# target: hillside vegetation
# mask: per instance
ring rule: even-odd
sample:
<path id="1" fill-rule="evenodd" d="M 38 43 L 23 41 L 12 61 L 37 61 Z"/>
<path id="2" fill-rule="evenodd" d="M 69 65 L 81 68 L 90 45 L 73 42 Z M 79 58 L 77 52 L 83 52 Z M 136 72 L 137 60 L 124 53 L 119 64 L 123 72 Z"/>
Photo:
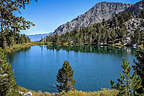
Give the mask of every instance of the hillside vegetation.
<path id="1" fill-rule="evenodd" d="M 124 45 L 131 46 L 134 44 L 135 44 L 139 45 L 144 44 L 144 24 L 143 26 L 144 20 L 143 21 L 144 15 L 144 11 L 143 9 L 137 18 L 136 18 L 131 15 L 131 13 L 127 12 L 126 12 L 116 15 L 111 19 L 107 21 L 103 20 L 102 23 L 97 23 L 89 27 L 84 27 L 73 30 L 75 31 L 64 33 L 66 34 L 59 35 L 59 34 L 47 36 L 47 38 L 43 39 L 43 41 L 48 42 L 52 42 L 53 44 L 64 45 Z"/>
<path id="2" fill-rule="evenodd" d="M 119 91 L 117 90 L 113 90 L 103 89 L 100 91 L 91 92 L 87 92 L 75 90 L 70 91 L 66 93 L 65 92 L 57 93 L 42 92 L 40 91 L 36 92 L 31 90 L 28 90 L 24 88 L 19 87 L 19 90 L 23 92 L 26 92 L 31 91 L 33 95 L 34 96 L 117 96 L 117 95 Z"/>

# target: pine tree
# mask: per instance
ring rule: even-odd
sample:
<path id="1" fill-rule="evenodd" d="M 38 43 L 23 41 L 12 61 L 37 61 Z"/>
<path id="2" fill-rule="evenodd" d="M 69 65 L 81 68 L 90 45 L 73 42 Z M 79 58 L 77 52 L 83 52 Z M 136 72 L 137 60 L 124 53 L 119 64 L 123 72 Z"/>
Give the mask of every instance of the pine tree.
<path id="1" fill-rule="evenodd" d="M 55 41 L 56 44 L 59 44 L 60 39 L 58 34 L 56 34 L 55 37 L 56 40 Z"/>
<path id="2" fill-rule="evenodd" d="M 136 89 L 137 93 L 140 93 L 144 95 L 144 51 L 137 51 L 136 54 L 137 61 L 138 62 L 134 61 L 135 62 L 135 66 L 133 66 L 133 67 L 135 71 L 140 77 L 142 81 L 141 83 L 142 87 L 137 90 Z"/>
<path id="3" fill-rule="evenodd" d="M 115 84 L 111 79 L 111 84 L 112 88 L 119 90 L 119 95 L 122 96 L 134 96 L 132 95 L 137 94 L 136 89 L 139 89 L 141 86 L 141 80 L 139 76 L 138 76 L 136 72 L 135 72 L 131 75 L 130 76 L 131 68 L 128 62 L 124 59 L 123 60 L 123 66 L 122 64 L 123 71 L 122 72 L 124 73 L 120 73 L 120 77 L 121 78 L 117 79 L 117 83 Z"/>
<path id="4" fill-rule="evenodd" d="M 13 72 L 11 70 L 11 65 L 6 62 L 6 57 L 4 52 L 3 49 L 0 48 L 0 96 L 18 96 L 17 88 L 15 78 L 14 80 Z"/>
<path id="5" fill-rule="evenodd" d="M 124 41 L 126 37 L 126 31 L 125 24 L 123 27 L 123 24 L 119 30 L 119 34 L 121 42 L 122 43 L 124 43 Z"/>
<path id="6" fill-rule="evenodd" d="M 66 92 L 67 92 L 73 89 L 74 83 L 75 85 L 75 80 L 73 80 L 73 73 L 74 73 L 71 66 L 70 65 L 68 61 L 65 61 L 62 68 L 60 69 L 59 70 L 57 76 L 57 82 L 56 86 L 57 86 L 59 92 L 65 91 Z"/>
<path id="7" fill-rule="evenodd" d="M 141 35 L 141 41 L 144 45 L 144 32 L 142 30 Z"/>
<path id="8" fill-rule="evenodd" d="M 134 33 L 134 37 L 133 40 L 134 38 L 134 43 L 138 43 L 139 45 L 140 41 L 140 36 L 141 38 L 140 30 L 138 29 L 136 29 Z"/>
<path id="9" fill-rule="evenodd" d="M 144 9 L 140 12 L 139 17 L 140 18 L 144 18 Z"/>
<path id="10" fill-rule="evenodd" d="M 114 23 L 113 23 L 116 28 L 118 25 L 119 25 L 117 16 L 118 15 L 114 16 Z"/>
<path id="11" fill-rule="evenodd" d="M 33 0 L 0 0 L 0 7 L 1 5 L 0 10 L 0 33 L 3 34 L 4 37 L 6 37 L 8 37 L 4 39 L 6 40 L 2 39 L 1 39 L 3 43 L 1 46 L 4 48 L 8 46 L 6 46 L 7 44 L 5 43 L 8 43 L 8 45 L 12 45 L 10 44 L 15 42 L 13 42 L 14 38 L 13 37 L 9 39 L 10 36 L 15 34 L 21 31 L 21 30 L 25 30 L 30 28 L 30 27 L 35 25 L 32 22 L 25 20 L 25 18 L 21 16 L 15 15 L 19 13 L 20 13 L 20 9 L 24 9 L 26 8 L 26 4 L 27 5 Z M 0 37 L 2 38 L 4 38 L 2 37 Z M 3 35 L 0 35 L 1 36 Z"/>
<path id="12" fill-rule="evenodd" d="M 111 32 L 110 35 L 111 35 L 112 43 L 113 45 L 115 43 L 116 35 L 116 33 L 114 29 L 113 29 L 109 32 Z"/>

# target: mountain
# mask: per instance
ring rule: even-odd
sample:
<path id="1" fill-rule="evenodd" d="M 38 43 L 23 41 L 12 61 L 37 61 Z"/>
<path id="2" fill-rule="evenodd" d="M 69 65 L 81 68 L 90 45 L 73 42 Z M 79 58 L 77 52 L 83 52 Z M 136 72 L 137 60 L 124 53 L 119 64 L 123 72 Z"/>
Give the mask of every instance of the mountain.
<path id="1" fill-rule="evenodd" d="M 29 37 L 31 41 L 39 41 L 43 38 L 44 38 L 50 34 L 36 34 L 34 35 L 28 35 L 28 37 Z"/>
<path id="2" fill-rule="evenodd" d="M 116 3 L 102 2 L 97 4 L 92 8 L 89 11 L 73 20 L 72 21 L 62 25 L 56 29 L 53 35 L 47 36 L 47 38 L 45 40 L 48 42 L 52 42 L 53 44 L 70 45 L 90 45 L 107 45 L 111 44 L 118 45 L 125 45 L 129 46 L 138 45 L 144 44 L 144 0 L 140 0 L 142 1 L 135 3 L 137 4 L 130 4 Z"/>
<path id="3" fill-rule="evenodd" d="M 134 17 L 138 16 L 141 11 L 144 7 L 144 0 L 142 0 L 138 2 L 125 10 L 125 12 L 130 12 Z"/>
<path id="4" fill-rule="evenodd" d="M 120 3 L 102 2 L 99 2 L 101 3 L 98 3 L 92 8 L 90 10 L 74 19 L 70 22 L 68 22 L 65 24 L 59 26 L 54 32 L 54 34 L 59 34 L 59 35 L 67 33 L 65 32 L 70 32 L 77 28 L 83 27 L 87 27 L 96 23 L 102 22 L 103 19 L 107 20 L 113 17 L 114 15 L 124 11 L 134 5 L 130 4 Z M 129 10 L 131 10 L 130 8 Z"/>

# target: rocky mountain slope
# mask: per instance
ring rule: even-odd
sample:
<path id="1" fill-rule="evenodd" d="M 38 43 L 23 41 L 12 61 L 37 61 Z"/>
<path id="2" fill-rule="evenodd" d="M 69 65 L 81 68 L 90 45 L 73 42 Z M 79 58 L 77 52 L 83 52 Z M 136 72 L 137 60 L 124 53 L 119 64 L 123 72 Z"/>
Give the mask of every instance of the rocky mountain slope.
<path id="1" fill-rule="evenodd" d="M 125 23 L 127 30 L 128 34 L 129 32 L 128 36 L 132 36 L 133 35 L 135 30 L 138 29 L 141 31 L 144 31 L 144 27 L 143 22 L 144 24 L 144 19 L 140 18 L 133 18 L 131 19 L 126 22 Z"/>
<path id="2" fill-rule="evenodd" d="M 92 8 L 84 14 L 81 15 L 74 19 L 70 22 L 67 22 L 67 23 L 60 26 L 55 30 L 54 34 L 59 34 L 59 35 L 63 34 L 67 32 L 70 32 L 77 28 L 90 26 L 91 25 L 97 23 L 102 22 L 103 19 L 107 20 L 111 18 L 112 18 L 112 16 L 119 13 L 124 11 L 134 5 L 130 4 L 118 3 L 105 2 L 101 2 L 99 3 L 98 3 Z M 130 8 L 129 10 L 131 10 Z"/>
<path id="3" fill-rule="evenodd" d="M 139 14 L 144 7 L 144 0 L 142 0 L 140 1 L 126 9 L 125 11 L 128 12 L 130 12 L 135 18 L 138 14 L 139 16 Z"/>
<path id="4" fill-rule="evenodd" d="M 97 4 L 94 7 L 84 14 L 73 20 L 72 21 L 60 26 L 54 33 L 46 38 L 45 41 L 52 42 L 53 44 L 57 44 L 82 45 L 107 45 L 111 44 L 120 45 L 125 45 L 130 46 L 144 44 L 144 0 L 132 5 L 131 4 L 115 3 L 102 2 Z M 105 19 L 105 21 L 102 20 Z"/>

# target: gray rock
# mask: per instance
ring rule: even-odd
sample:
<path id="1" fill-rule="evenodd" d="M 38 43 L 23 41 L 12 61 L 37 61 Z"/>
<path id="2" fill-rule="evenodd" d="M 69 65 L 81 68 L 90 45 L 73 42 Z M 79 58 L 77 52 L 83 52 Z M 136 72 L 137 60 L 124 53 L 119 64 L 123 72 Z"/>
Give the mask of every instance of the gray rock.
<path id="1" fill-rule="evenodd" d="M 126 36 L 133 36 L 134 35 L 134 31 L 137 29 L 140 29 L 140 31 L 144 31 L 144 27 L 140 25 L 144 22 L 144 19 L 140 18 L 133 18 L 131 19 L 126 22 L 125 23 L 127 29 L 128 35 Z"/>
<path id="2" fill-rule="evenodd" d="M 133 44 L 133 46 L 132 44 L 133 48 L 137 48 L 138 47 L 137 44 Z"/>
<path id="3" fill-rule="evenodd" d="M 19 94 L 22 95 L 25 93 L 20 91 L 19 90 Z"/>
<path id="4" fill-rule="evenodd" d="M 32 96 L 32 92 L 26 92 L 28 93 L 24 93 L 24 96 Z"/>
<path id="5" fill-rule="evenodd" d="M 132 4 L 117 3 L 105 2 L 101 2 L 99 3 L 98 3 L 92 8 L 84 14 L 81 15 L 74 19 L 70 22 L 67 22 L 67 23 L 60 26 L 55 30 L 54 34 L 59 34 L 59 35 L 67 33 L 65 32 L 70 32 L 77 28 L 83 27 L 87 27 L 93 24 L 97 23 L 102 22 L 103 19 L 107 20 L 113 17 L 113 15 L 117 14 L 121 12 L 122 12 L 128 8 L 132 6 Z"/>
<path id="6" fill-rule="evenodd" d="M 140 0 L 142 1 L 138 2 L 125 10 L 126 11 L 130 12 L 134 17 L 138 16 L 141 11 L 144 7 L 144 0 Z"/>

